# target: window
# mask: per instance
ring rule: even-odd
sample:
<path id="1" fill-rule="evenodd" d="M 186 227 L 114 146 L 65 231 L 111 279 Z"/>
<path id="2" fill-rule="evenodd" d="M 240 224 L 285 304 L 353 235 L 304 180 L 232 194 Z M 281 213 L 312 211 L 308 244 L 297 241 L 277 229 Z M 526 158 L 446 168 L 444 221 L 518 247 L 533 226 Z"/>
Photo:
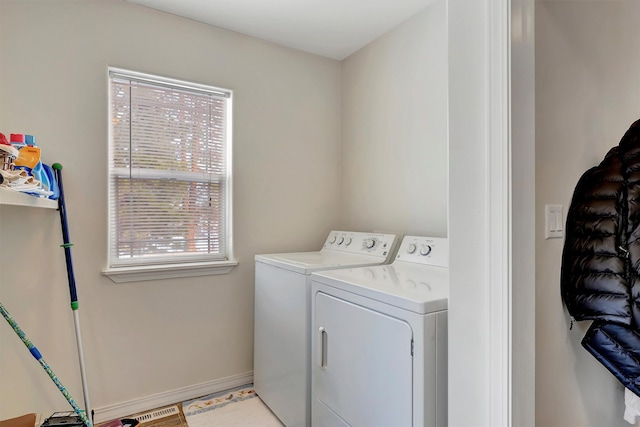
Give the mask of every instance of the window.
<path id="1" fill-rule="evenodd" d="M 224 273 L 238 264 L 232 259 L 231 246 L 231 91 L 202 85 L 118 69 L 109 68 L 110 110 L 109 133 L 109 267 L 103 272 L 116 282 Z"/>

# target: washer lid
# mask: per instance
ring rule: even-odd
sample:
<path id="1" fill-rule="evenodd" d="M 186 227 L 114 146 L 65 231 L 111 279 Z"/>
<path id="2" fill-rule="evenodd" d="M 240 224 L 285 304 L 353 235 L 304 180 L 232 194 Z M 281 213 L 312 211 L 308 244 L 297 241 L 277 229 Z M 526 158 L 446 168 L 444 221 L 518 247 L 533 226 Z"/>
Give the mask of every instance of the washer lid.
<path id="1" fill-rule="evenodd" d="M 326 250 L 322 250 L 315 252 L 284 253 L 257 255 L 255 257 L 255 261 L 260 262 L 304 274 L 310 274 L 315 271 L 365 266 L 372 266 L 382 264 L 388 259 L 385 257 Z"/>
<path id="2" fill-rule="evenodd" d="M 425 314 L 448 309 L 449 281 L 449 272 L 448 268 L 420 264 L 396 260 L 393 264 L 318 272 L 312 274 L 312 281 L 330 286 L 420 314 Z"/>

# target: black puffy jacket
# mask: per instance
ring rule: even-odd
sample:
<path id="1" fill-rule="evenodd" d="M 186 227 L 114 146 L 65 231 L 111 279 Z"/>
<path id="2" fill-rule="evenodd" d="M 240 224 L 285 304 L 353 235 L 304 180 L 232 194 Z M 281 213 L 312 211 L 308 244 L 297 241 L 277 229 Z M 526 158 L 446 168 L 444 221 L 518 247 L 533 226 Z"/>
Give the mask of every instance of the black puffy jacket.
<path id="1" fill-rule="evenodd" d="M 567 217 L 566 234 L 562 258 L 561 285 L 562 298 L 571 316 L 577 320 L 595 320 L 582 341 L 583 346 L 614 374 L 625 386 L 640 395 L 640 119 L 632 124 L 618 145 L 609 151 L 602 162 L 584 173 L 576 186 Z"/>

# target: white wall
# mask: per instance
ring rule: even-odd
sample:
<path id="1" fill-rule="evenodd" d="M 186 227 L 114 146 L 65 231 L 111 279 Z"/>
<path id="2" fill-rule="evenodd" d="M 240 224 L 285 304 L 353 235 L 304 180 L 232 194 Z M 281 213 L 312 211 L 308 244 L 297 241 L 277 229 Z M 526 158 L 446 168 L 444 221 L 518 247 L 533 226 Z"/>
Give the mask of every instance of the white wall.
<path id="1" fill-rule="evenodd" d="M 446 0 L 434 0 L 427 8 L 343 61 L 342 68 L 342 143 L 341 159 L 342 211 L 346 228 L 351 229 L 394 231 L 399 233 L 447 237 L 447 63 Z"/>
<path id="2" fill-rule="evenodd" d="M 561 302 L 559 282 L 563 239 L 544 240 L 544 204 L 563 204 L 565 218 L 576 183 L 583 172 L 600 162 L 609 149 L 617 144 L 631 123 L 640 117 L 640 34 L 636 31 L 640 8 L 636 0 L 604 1 L 581 2 L 538 1 L 536 5 L 536 419 L 539 426 L 629 426 L 622 418 L 624 405 L 622 385 L 579 344 L 590 324 L 582 321 L 569 330 L 569 317 Z"/>
<path id="3" fill-rule="evenodd" d="M 252 371 L 253 352 L 253 254 L 291 250 L 315 250 L 338 220 L 339 196 L 338 176 L 340 129 L 340 63 L 120 1 L 1 1 L 0 29 L 0 131 L 36 134 L 46 163 L 63 163 L 70 229 L 92 406 L 98 408 Z M 107 69 L 109 65 L 234 89 L 234 223 L 235 249 L 240 265 L 228 275 L 124 284 L 115 284 L 100 274 L 107 257 Z M 57 212 L 0 205 L 0 300 L 25 330 L 78 402 L 82 400 L 63 252 Z M 0 420 L 32 411 L 45 414 L 69 408 L 67 403 L 9 327 L 0 325 Z"/>

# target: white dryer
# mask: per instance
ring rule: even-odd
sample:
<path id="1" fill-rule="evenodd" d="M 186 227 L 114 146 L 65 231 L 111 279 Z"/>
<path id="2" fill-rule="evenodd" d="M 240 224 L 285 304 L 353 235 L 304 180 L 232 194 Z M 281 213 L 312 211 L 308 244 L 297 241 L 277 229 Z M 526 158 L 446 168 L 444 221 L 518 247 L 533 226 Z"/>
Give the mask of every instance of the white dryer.
<path id="1" fill-rule="evenodd" d="M 393 260 L 399 241 L 395 234 L 331 231 L 320 251 L 255 255 L 255 317 L 254 340 L 254 385 L 256 393 L 283 423 L 288 427 L 310 426 L 311 381 L 310 364 L 311 341 L 310 334 L 311 307 L 310 276 L 314 271 L 386 264 Z"/>
<path id="2" fill-rule="evenodd" d="M 447 314 L 449 289 L 448 270 L 448 243 L 446 239 L 406 236 L 401 244 L 395 261 L 389 265 L 319 272 L 312 275 L 312 425 L 325 427 L 344 426 L 360 427 L 447 426 Z"/>

